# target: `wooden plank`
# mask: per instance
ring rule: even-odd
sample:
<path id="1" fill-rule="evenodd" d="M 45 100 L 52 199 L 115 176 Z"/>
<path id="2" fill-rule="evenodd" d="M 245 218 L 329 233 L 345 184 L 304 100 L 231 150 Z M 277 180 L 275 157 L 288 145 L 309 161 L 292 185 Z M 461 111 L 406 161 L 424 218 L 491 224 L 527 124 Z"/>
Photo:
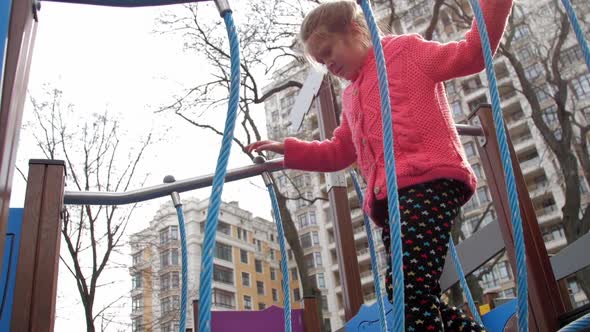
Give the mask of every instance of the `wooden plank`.
<path id="1" fill-rule="evenodd" d="M 303 318 L 304 328 L 306 332 L 312 332 L 321 331 L 322 322 L 319 321 L 318 313 L 319 311 L 316 298 L 313 296 L 307 296 L 303 298 L 304 311 L 303 312 Z"/>
<path id="2" fill-rule="evenodd" d="M 45 177 L 45 167 L 41 165 L 30 165 L 28 176 L 28 183 L 25 198 L 25 205 L 23 214 L 22 235 L 20 243 L 14 295 L 13 310 L 11 321 L 11 331 L 29 331 L 29 324 L 31 319 L 30 310 L 33 295 L 33 291 L 32 287 L 35 274 L 35 269 L 40 213 L 42 204 L 43 188 Z"/>
<path id="3" fill-rule="evenodd" d="M 33 20 L 30 1 L 13 1 L 10 19 L 6 55 L 0 107 L 0 249 L 2 253 L 4 246 L 4 240 L 10 200 L 13 176 L 25 97 L 31 60 L 32 47 L 34 39 L 36 25 Z M 0 264 L 3 256 L 0 255 Z"/>
<path id="4" fill-rule="evenodd" d="M 53 331 L 55 313 L 59 262 L 61 233 L 61 213 L 63 206 L 64 178 L 64 166 L 48 165 L 45 173 L 46 175 L 40 217 L 39 231 L 37 251 L 37 265 L 35 273 L 33 300 L 31 311 L 31 331 Z"/>

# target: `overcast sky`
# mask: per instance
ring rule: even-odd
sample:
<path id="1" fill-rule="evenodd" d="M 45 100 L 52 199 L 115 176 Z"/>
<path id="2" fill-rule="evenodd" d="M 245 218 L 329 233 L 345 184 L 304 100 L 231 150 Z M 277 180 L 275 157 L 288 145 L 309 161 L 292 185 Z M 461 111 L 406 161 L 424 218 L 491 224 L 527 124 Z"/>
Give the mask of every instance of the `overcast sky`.
<path id="1" fill-rule="evenodd" d="M 65 99 L 76 106 L 76 112 L 82 117 L 108 108 L 112 113 L 119 112 L 123 117 L 123 125 L 131 140 L 152 127 L 158 135 L 167 132 L 165 141 L 151 148 L 143 161 L 151 175 L 146 185 L 160 184 L 165 175 L 173 174 L 178 180 L 213 173 L 222 138 L 192 127 L 173 115 L 155 115 L 154 111 L 171 100 L 172 96 L 208 73 L 197 55 L 182 52 L 182 40 L 152 33 L 156 18 L 162 10 L 181 10 L 177 6 L 125 9 L 42 2 L 29 82 L 29 90 L 33 96 L 41 92 L 44 85 L 62 90 Z M 56 331 L 85 331 L 82 311 L 72 279 L 65 274 L 62 267 L 60 274 Z M 238 200 L 241 206 L 264 218 L 270 219 L 270 202 L 261 180 L 257 178 L 224 186 L 223 201 Z M 44 158 L 35 147 L 30 133 L 22 130 L 18 154 L 18 164 L 26 174 L 27 159 Z M 168 199 L 158 199 L 144 205 L 132 220 L 131 230 L 145 229 L 156 209 Z M 124 271 L 106 278 L 120 281 L 110 288 L 113 294 L 123 294 L 131 289 L 131 281 L 128 272 Z M 11 202 L 11 207 L 23 207 L 25 183 L 16 172 Z M 249 160 L 234 145 L 230 161 L 230 168 L 249 164 Z M 117 320 L 129 324 L 130 301 L 126 301 Z M 205 198 L 210 195 L 210 188 L 181 195 Z M 27 101 L 23 123 L 34 120 Z M 264 118 L 262 110 L 258 117 L 260 128 L 265 133 Z M 111 325 L 111 330 L 122 329 L 123 325 Z M 218 114 L 222 122 L 225 118 L 225 111 Z M 66 255 L 62 245 L 62 254 Z M 100 303 L 95 308 L 100 310 Z"/>

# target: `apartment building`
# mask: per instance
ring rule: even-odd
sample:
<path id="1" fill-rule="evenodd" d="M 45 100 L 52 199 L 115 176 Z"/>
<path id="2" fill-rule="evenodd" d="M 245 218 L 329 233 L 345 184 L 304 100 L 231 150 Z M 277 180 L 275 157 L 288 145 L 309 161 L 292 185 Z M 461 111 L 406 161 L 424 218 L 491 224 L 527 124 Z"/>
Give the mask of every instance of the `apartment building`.
<path id="1" fill-rule="evenodd" d="M 272 222 L 252 215 L 252 213 L 240 207 L 237 202 L 221 203 L 216 239 L 212 289 L 212 310 L 261 310 L 274 305 L 282 307 L 284 295 L 282 290 L 280 265 L 280 251 L 277 238 L 276 225 Z M 162 205 L 150 222 L 149 227 L 131 236 L 132 265 L 129 270 L 132 278 L 131 298 L 132 302 L 132 330 L 136 332 L 145 331 L 161 332 L 178 331 L 180 310 L 181 280 L 181 256 L 180 237 L 176 211 L 171 202 Z M 192 198 L 183 201 L 188 255 L 188 292 L 189 304 L 187 308 L 187 328 L 193 328 L 192 307 L 192 300 L 198 299 L 199 278 L 206 217 L 209 201 Z M 292 307 L 296 309 L 301 307 L 299 299 L 293 298 Z M 299 286 L 298 280 L 293 280 L 290 289 L 297 290 Z"/>
<path id="2" fill-rule="evenodd" d="M 549 254 L 554 254 L 567 245 L 561 221 L 562 215 L 561 208 L 565 200 L 563 182 L 555 158 L 545 144 L 531 117 L 532 110 L 525 98 L 517 91 L 521 89 L 514 71 L 505 58 L 496 55 L 495 66 L 504 117 L 524 175 Z M 333 330 L 344 325 L 344 310 L 334 242 L 333 220 L 328 202 L 324 201 L 309 205 L 302 201 L 293 203 L 291 209 L 301 236 L 311 231 L 315 242 L 305 250 L 321 257 L 321 267 L 310 263 L 311 274 L 320 275 L 325 287 L 320 287 L 326 301 L 324 305 L 324 316 L 330 323 Z M 289 122 L 291 109 L 297 95 L 297 90 L 286 90 L 276 94 L 265 102 L 268 135 L 270 139 L 279 139 L 286 136 L 296 136 L 303 139 L 319 139 L 318 120 L 319 102 L 315 100 L 300 129 Z M 472 137 L 462 137 L 462 142 L 470 162 L 479 180 L 476 195 L 463 207 L 461 228 L 465 238 L 470 236 L 478 224 L 480 228 L 496 219 L 495 210 L 487 208 L 491 203 L 491 196 L 478 153 L 476 139 Z M 490 101 L 485 73 L 470 76 L 446 82 L 446 88 L 452 113 L 456 123 L 475 124 L 467 118 L 479 105 Z M 571 33 L 562 56 L 562 64 L 572 82 L 571 88 L 576 103 L 571 106 L 590 112 L 590 79 L 580 49 Z M 349 201 L 365 302 L 370 303 L 375 299 L 367 240 L 357 199 L 349 180 Z M 397 15 L 392 28 L 396 33 L 418 32 L 423 33 L 431 20 L 433 1 L 412 0 L 408 1 L 395 1 Z M 504 256 L 493 264 L 476 273 L 485 292 L 496 292 L 502 297 L 516 296 L 514 274 Z M 305 197 L 327 197 L 324 174 L 288 171 L 278 179 L 282 191 L 296 195 L 295 184 Z M 518 25 L 513 44 L 518 51 L 517 55 L 526 65 L 527 75 L 541 77 L 542 68 L 534 60 L 529 42 L 534 24 L 543 24 L 538 19 L 532 24 Z M 452 9 L 443 5 L 438 26 L 433 33 L 433 39 L 443 42 L 462 39 L 466 29 L 456 23 L 461 21 Z M 275 72 L 267 90 L 288 80 L 304 81 L 308 71 L 308 66 L 293 62 Z M 540 87 L 537 92 L 543 104 L 544 120 L 558 131 L 554 102 Z M 528 15 L 528 10 L 538 10 L 549 2 L 523 1 L 523 6 L 514 10 L 515 20 L 522 19 Z M 568 281 L 573 304 L 578 306 L 589 302 L 574 278 Z M 389 20 L 390 8 L 387 1 L 375 3 L 375 15 L 383 24 Z M 581 177 L 580 194 L 584 207 L 589 202 L 588 183 Z M 383 247 L 377 246 L 381 274 L 386 263 Z M 590 11 L 590 6 L 582 4 L 579 9 L 579 18 Z M 380 238 L 380 230 L 373 229 L 374 237 Z M 338 82 L 337 91 L 346 82 Z M 309 220 L 308 215 L 313 215 L 313 225 Z M 469 8 L 468 2 L 464 1 L 464 8 Z M 590 121 L 589 117 L 579 121 Z"/>

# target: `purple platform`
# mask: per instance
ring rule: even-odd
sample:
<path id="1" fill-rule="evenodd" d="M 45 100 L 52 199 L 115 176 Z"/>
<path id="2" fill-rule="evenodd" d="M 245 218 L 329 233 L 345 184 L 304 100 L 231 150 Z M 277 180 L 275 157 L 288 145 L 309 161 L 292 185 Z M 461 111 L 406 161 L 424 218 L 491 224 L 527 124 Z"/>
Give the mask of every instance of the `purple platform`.
<path id="1" fill-rule="evenodd" d="M 251 332 L 267 332 L 284 331 L 285 328 L 283 307 L 272 306 L 262 311 L 211 311 L 211 324 L 212 332 L 226 332 L 230 331 Z M 303 321 L 303 309 L 296 309 L 291 311 L 292 332 L 304 332 Z"/>

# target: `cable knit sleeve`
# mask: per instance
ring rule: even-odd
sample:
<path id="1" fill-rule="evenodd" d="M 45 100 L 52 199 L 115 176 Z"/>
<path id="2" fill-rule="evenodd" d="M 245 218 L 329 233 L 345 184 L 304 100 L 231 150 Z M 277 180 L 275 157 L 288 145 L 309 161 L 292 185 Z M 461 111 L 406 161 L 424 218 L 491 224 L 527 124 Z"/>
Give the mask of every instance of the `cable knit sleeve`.
<path id="1" fill-rule="evenodd" d="M 478 28 L 474 18 L 471 29 L 466 34 L 464 40 L 442 44 L 438 42 L 424 40 L 421 36 L 414 34 L 408 36 L 409 40 L 408 46 L 409 56 L 420 69 L 435 82 L 439 82 L 458 77 L 469 75 L 482 71 L 485 67 L 481 43 Z M 513 0 L 479 0 L 483 12 L 492 50 L 495 53 L 501 39 L 506 26 L 507 19 L 511 11 Z"/>
<path id="2" fill-rule="evenodd" d="M 356 154 L 352 140 L 350 128 L 345 115 L 343 115 L 341 125 L 334 130 L 333 138 L 329 140 L 308 142 L 300 140 L 296 138 L 287 138 L 284 143 L 285 147 L 284 164 L 286 168 L 308 171 L 329 172 L 339 171 L 349 166 L 356 161 Z"/>

